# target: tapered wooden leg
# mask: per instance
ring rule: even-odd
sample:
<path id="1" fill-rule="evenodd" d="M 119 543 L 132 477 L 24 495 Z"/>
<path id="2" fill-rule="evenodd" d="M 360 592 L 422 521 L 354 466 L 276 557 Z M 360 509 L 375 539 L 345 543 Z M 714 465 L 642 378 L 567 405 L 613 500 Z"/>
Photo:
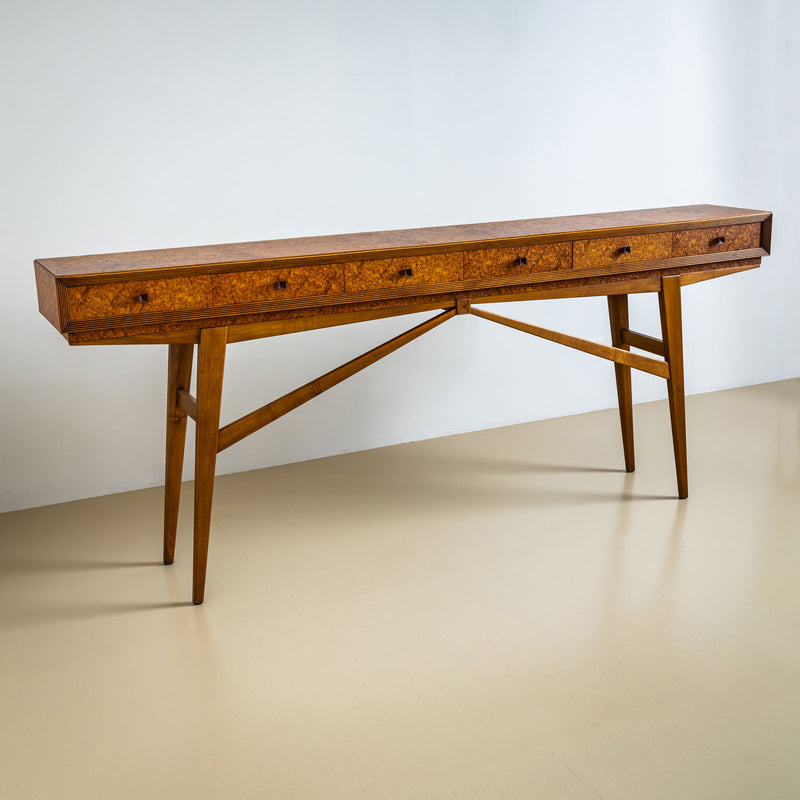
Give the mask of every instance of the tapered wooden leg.
<path id="1" fill-rule="evenodd" d="M 193 604 L 202 604 L 204 596 L 215 469 L 218 441 L 222 383 L 227 335 L 227 327 L 202 329 L 198 355 L 197 404 L 194 517 L 193 598 Z"/>
<path id="2" fill-rule="evenodd" d="M 193 356 L 193 344 L 169 344 L 166 431 L 164 530 L 163 559 L 165 564 L 173 564 L 180 497 L 186 428 L 186 415 L 178 404 L 178 391 L 182 389 L 189 390 Z"/>
<path id="3" fill-rule="evenodd" d="M 669 404 L 679 497 L 684 498 L 688 497 L 688 480 L 684 382 L 680 280 L 680 276 L 664 276 L 662 280 L 659 301 L 665 356 L 670 368 L 670 376 L 667 380 Z"/>
<path id="4" fill-rule="evenodd" d="M 633 472 L 635 468 L 633 417 L 631 379 L 631 367 L 615 363 L 615 374 L 626 472 Z M 614 347 L 626 350 L 631 350 L 629 346 L 622 341 L 622 330 L 629 328 L 628 309 L 628 295 L 607 295 L 612 343 Z"/>

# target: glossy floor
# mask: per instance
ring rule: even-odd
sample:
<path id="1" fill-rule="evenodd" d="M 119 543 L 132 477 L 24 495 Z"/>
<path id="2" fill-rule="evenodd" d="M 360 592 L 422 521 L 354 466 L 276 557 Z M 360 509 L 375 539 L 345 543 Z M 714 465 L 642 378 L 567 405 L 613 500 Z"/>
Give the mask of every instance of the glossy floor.
<path id="1" fill-rule="evenodd" d="M 418 443 L 219 478 L 216 492 L 206 604 L 190 606 L 191 484 L 185 490 L 175 566 L 160 567 L 161 490 L 146 490 L 0 516 L 0 796 L 7 798 L 652 798 L 798 798 L 800 785 L 800 379 L 689 398 L 690 499 L 677 502 L 665 403 L 636 406 L 637 474 L 623 473 L 616 411 L 596 413 Z"/>

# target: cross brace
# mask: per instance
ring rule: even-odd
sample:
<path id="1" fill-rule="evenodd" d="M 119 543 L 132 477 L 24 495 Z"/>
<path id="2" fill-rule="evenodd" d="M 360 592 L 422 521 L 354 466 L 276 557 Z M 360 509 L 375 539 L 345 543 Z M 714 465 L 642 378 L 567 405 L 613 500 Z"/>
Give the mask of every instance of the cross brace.
<path id="1" fill-rule="evenodd" d="M 587 340 L 491 313 L 473 306 L 470 312 L 475 316 L 516 329 L 596 356 L 664 378 L 670 378 L 670 370 L 667 362 L 631 353 L 624 349 Z M 649 339 L 649 337 L 629 331 L 633 338 Z"/>
<path id="2" fill-rule="evenodd" d="M 630 369 L 634 368 L 663 378 L 667 381 L 679 494 L 682 499 L 687 496 L 685 425 L 680 298 L 681 277 L 663 276 L 660 283 L 659 300 L 663 340 L 629 330 L 626 293 L 608 293 L 612 346 L 605 345 L 498 315 L 472 306 L 468 297 L 460 297 L 443 312 L 293 391 L 220 428 L 219 423 L 225 351 L 229 336 L 228 327 L 206 328 L 199 331 L 197 399 L 189 393 L 194 344 L 190 342 L 169 344 L 164 550 L 164 563 L 173 563 L 187 417 L 196 421 L 193 593 L 193 603 L 203 603 L 216 455 L 223 450 L 438 326 L 457 314 L 471 314 L 614 362 L 615 368 L 626 469 L 634 470 L 632 407 Z M 630 346 L 660 356 L 663 360 L 631 353 Z"/>
<path id="3" fill-rule="evenodd" d="M 399 335 L 358 357 L 295 390 L 223 427 L 219 430 L 218 452 L 223 450 L 336 385 L 351 376 L 400 348 L 454 316 L 455 310 L 448 310 Z"/>
<path id="4" fill-rule="evenodd" d="M 619 363 L 665 378 L 669 378 L 669 366 L 666 362 L 632 354 L 626 350 L 579 338 L 484 311 L 473 306 L 466 311 L 447 311 L 433 318 L 270 403 L 219 429 L 218 453 L 315 397 L 442 323 L 455 314 L 467 313 Z M 625 344 L 664 356 L 664 348 L 661 340 L 625 328 L 621 330 L 621 338 Z M 178 389 L 178 405 L 183 413 L 197 421 L 197 403 L 195 398 L 184 389 Z"/>

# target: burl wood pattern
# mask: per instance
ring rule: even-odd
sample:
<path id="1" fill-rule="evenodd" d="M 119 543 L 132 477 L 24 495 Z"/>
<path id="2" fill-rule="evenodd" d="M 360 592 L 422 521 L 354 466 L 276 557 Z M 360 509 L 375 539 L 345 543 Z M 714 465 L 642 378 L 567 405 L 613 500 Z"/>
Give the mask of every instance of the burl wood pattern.
<path id="1" fill-rule="evenodd" d="M 286 320 L 307 320 L 309 329 L 315 327 L 313 321 L 321 312 L 320 307 L 304 307 L 293 309 L 234 315 L 205 320 L 185 320 L 69 333 L 70 343 L 78 344 L 116 339 L 121 342 L 131 336 L 166 334 L 173 331 L 189 331 L 217 326 L 234 326 Z M 474 303 L 521 295 L 531 299 L 538 295 L 549 296 L 554 292 L 561 292 L 566 298 L 573 289 L 576 296 L 580 296 L 580 288 L 601 287 L 610 283 L 642 281 L 648 279 L 658 280 L 662 275 L 679 273 L 686 276 L 697 273 L 708 273 L 718 268 L 714 265 L 699 264 L 678 269 L 666 268 L 604 276 L 549 280 L 533 285 L 527 284 L 484 289 L 477 293 L 468 293 Z M 386 317 L 401 309 L 409 309 L 408 313 L 446 307 L 454 304 L 459 293 L 433 294 L 421 298 L 413 296 L 364 301 L 331 306 L 324 310 L 329 319 L 340 315 L 351 317 L 363 315 L 366 320 L 370 311 L 385 311 Z M 725 262 L 724 267 L 730 270 L 759 266 L 760 257 Z M 305 329 L 303 325 L 298 325 L 297 330 Z"/>
<path id="2" fill-rule="evenodd" d="M 573 278 L 643 269 L 658 270 L 668 261 L 679 269 L 692 264 L 768 254 L 771 215 L 767 212 L 707 206 L 690 207 L 397 231 L 158 251 L 39 260 L 35 261 L 41 308 L 53 324 L 71 340 L 108 338 L 100 330 L 127 327 L 172 325 L 173 330 L 210 328 L 226 319 L 228 324 L 245 323 L 254 314 L 320 306 L 318 313 L 325 313 L 332 306 L 410 297 L 419 305 L 430 305 L 429 297 L 460 292 L 483 293 L 490 287 L 513 294 L 517 284 L 540 281 L 569 270 L 568 251 L 574 249 Z M 704 229 L 706 238 L 711 228 L 732 229 L 723 250 L 679 257 L 671 257 L 674 234 Z M 753 239 L 758 228 L 760 246 L 743 253 L 733 248 L 754 243 L 750 237 L 744 242 L 738 235 L 749 228 Z M 260 260 L 236 261 L 258 255 Z"/>
<path id="3" fill-rule="evenodd" d="M 719 224 L 735 224 L 767 220 L 770 216 L 768 212 L 703 204 L 699 205 L 461 225 L 275 240 L 81 256 L 39 259 L 39 263 L 56 277 L 192 268 L 206 266 L 362 252 L 405 250 L 412 248 L 447 248 L 460 251 L 465 243 L 478 242 L 513 245 L 526 243 L 512 240 L 534 237 L 554 241 L 603 237 L 625 233 L 648 233 L 643 228 L 657 227 L 663 230 L 680 230 Z M 384 257 L 394 257 L 395 252 L 385 252 Z"/>
<path id="4" fill-rule="evenodd" d="M 118 283 L 70 287 L 67 291 L 69 315 L 71 320 L 103 319 L 117 316 L 169 310 L 210 307 L 212 299 L 210 276 L 185 277 L 162 280 L 134 281 Z M 146 295 L 146 300 L 138 299 Z"/>
<path id="5" fill-rule="evenodd" d="M 40 313 L 52 324 L 58 329 L 60 329 L 58 302 L 56 284 L 41 265 L 35 262 L 35 276 L 39 308 Z"/>
<path id="6" fill-rule="evenodd" d="M 569 241 L 525 247 L 498 248 L 483 250 L 469 250 L 464 253 L 464 279 L 497 277 L 521 275 L 547 271 L 553 271 L 572 268 L 572 245 Z M 522 265 L 519 259 L 525 259 L 527 263 Z"/>
<path id="7" fill-rule="evenodd" d="M 339 294 L 344 293 L 344 270 L 346 265 L 338 265 L 237 272 L 213 276 L 213 306 L 223 306 L 260 301 Z"/>
<path id="8" fill-rule="evenodd" d="M 761 233 L 761 225 L 757 223 L 743 225 L 712 227 L 677 232 L 673 233 L 673 256 L 697 255 L 703 253 L 724 252 L 756 248 L 760 247 Z M 724 237 L 724 242 L 717 242 L 719 237 Z"/>
<path id="9" fill-rule="evenodd" d="M 573 267 L 577 269 L 590 266 L 620 264 L 669 258 L 671 254 L 672 237 L 670 233 L 623 236 L 575 241 L 573 247 Z M 629 253 L 624 252 L 624 248 L 631 248 Z"/>
<path id="10" fill-rule="evenodd" d="M 380 288 L 387 288 L 442 283 L 461 280 L 463 273 L 463 257 L 461 253 L 441 253 L 437 254 L 398 258 L 369 260 L 345 265 L 345 289 L 349 292 Z M 407 276 L 402 273 L 409 269 L 412 274 Z"/>

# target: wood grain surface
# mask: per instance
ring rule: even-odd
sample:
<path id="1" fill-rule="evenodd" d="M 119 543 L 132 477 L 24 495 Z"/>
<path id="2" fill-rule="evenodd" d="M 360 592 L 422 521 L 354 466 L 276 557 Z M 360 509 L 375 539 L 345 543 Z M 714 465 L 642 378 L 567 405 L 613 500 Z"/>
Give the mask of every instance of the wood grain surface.
<path id="1" fill-rule="evenodd" d="M 469 250 L 464 253 L 464 279 L 485 278 L 513 275 L 517 276 L 541 272 L 562 270 L 572 268 L 572 242 L 563 242 L 522 247 Z"/>
<path id="2" fill-rule="evenodd" d="M 459 253 L 444 253 L 438 254 L 386 259 L 378 259 L 346 264 L 345 269 L 345 286 L 347 293 L 372 289 L 406 287 L 460 281 L 463 276 L 463 256 Z"/>
<path id="3" fill-rule="evenodd" d="M 332 265 L 319 267 L 289 268 L 278 270 L 244 271 L 212 276 L 212 305 L 216 307 L 244 303 L 271 300 L 341 294 L 345 291 L 344 276 L 344 265 Z"/>
<path id="4" fill-rule="evenodd" d="M 318 258 L 338 254 L 346 261 L 348 253 L 373 253 L 377 257 L 377 251 L 389 251 L 384 255 L 390 258 L 398 250 L 452 249 L 461 251 L 467 243 L 479 248 L 482 243 L 496 242 L 498 247 L 505 240 L 545 237 L 555 241 L 609 236 L 619 229 L 621 233 L 647 233 L 652 229 L 673 230 L 743 222 L 761 222 L 771 215 L 767 211 L 710 205 L 686 206 L 460 225 L 311 237 L 91 255 L 37 259 L 40 264 L 56 277 L 83 276 L 104 273 L 190 268 L 212 265 L 217 272 L 224 265 L 237 266 L 248 262 L 290 259 Z"/>
<path id="5" fill-rule="evenodd" d="M 274 321 L 298 320 L 295 330 L 304 330 L 302 321 L 306 319 L 308 328 L 315 328 L 314 319 L 324 314 L 330 320 L 341 314 L 348 315 L 349 322 L 392 315 L 406 309 L 405 313 L 448 307 L 464 292 L 453 291 L 422 296 L 417 295 L 369 300 L 325 307 L 314 306 L 223 316 L 211 319 L 189 319 L 68 332 L 67 337 L 70 344 L 85 344 L 117 341 L 123 343 L 126 337 L 167 335 L 184 331 L 196 331 L 219 325 L 231 325 L 233 330 L 242 326 Z M 704 263 L 680 267 L 661 266 L 657 269 L 571 279 L 553 279 L 540 282 L 468 291 L 469 296 L 489 301 L 520 298 L 526 300 L 552 296 L 552 292 L 560 292 L 562 296 L 595 294 L 602 295 L 607 294 L 606 288 L 618 282 L 634 282 L 652 278 L 657 283 L 661 275 L 679 273 L 686 276 L 696 273 L 727 274 L 738 269 L 755 267 L 760 264 L 760 258 L 731 260 L 720 265 Z"/>
<path id="6" fill-rule="evenodd" d="M 284 254 L 288 257 L 252 262 L 203 263 L 181 268 L 176 260 L 144 251 L 127 254 L 137 270 L 109 273 L 106 268 L 122 258 L 100 263 L 97 257 L 67 261 L 75 267 L 79 262 L 95 270 L 89 274 L 58 277 L 48 270 L 49 260 L 35 263 L 41 312 L 73 343 L 139 334 L 249 324 L 274 312 L 329 313 L 330 307 L 341 306 L 346 313 L 411 304 L 431 306 L 438 298 L 477 293 L 486 296 L 536 291 L 520 287 L 558 280 L 562 275 L 579 287 L 599 275 L 600 283 L 620 279 L 613 276 L 647 270 L 658 276 L 666 266 L 680 273 L 699 265 L 731 263 L 768 254 L 760 245 L 770 240 L 771 214 L 753 210 L 704 206 L 689 207 L 402 231 L 259 243 L 258 254 Z M 358 258 L 343 260 L 342 253 L 329 252 L 332 241 L 354 247 Z M 392 257 L 381 257 L 390 249 L 356 249 L 378 243 L 397 246 Z M 620 227 L 573 230 L 586 222 Z M 505 237 L 488 242 L 476 238 L 488 233 Z M 222 247 L 228 255 L 241 254 L 234 245 Z M 205 249 L 189 248 L 194 255 Z"/>
<path id="7" fill-rule="evenodd" d="M 681 276 L 663 276 L 662 286 L 658 296 L 665 358 L 669 366 L 669 376 L 667 382 L 668 397 L 679 498 L 684 499 L 688 497 L 688 468 L 686 430 L 685 399 L 683 356 L 681 298 Z"/>
<path id="8" fill-rule="evenodd" d="M 62 328 L 60 319 L 58 295 L 58 284 L 48 272 L 39 264 L 35 262 L 35 277 L 39 311 L 53 326 L 60 330 Z"/>
<path id="9" fill-rule="evenodd" d="M 635 458 L 632 393 L 631 367 L 620 363 L 614 363 L 615 374 L 625 467 L 627 472 L 633 472 L 635 468 Z M 616 348 L 630 350 L 630 345 L 624 340 L 623 332 L 628 330 L 629 323 L 628 294 L 607 296 L 612 345 Z"/>
<path id="10" fill-rule="evenodd" d="M 212 305 L 212 280 L 208 275 L 183 278 L 115 283 L 85 286 L 75 286 L 67 288 L 67 299 L 70 320 L 106 319 L 126 315 L 132 315 L 188 309 L 208 308 Z"/>
<path id="11" fill-rule="evenodd" d="M 226 327 L 216 327 L 202 331 L 198 348 L 197 387 L 197 420 L 195 426 L 195 465 L 193 547 L 193 593 L 192 600 L 195 605 L 203 602 L 205 590 L 206 571 L 208 555 L 211 514 L 219 431 L 222 385 L 227 339 Z"/>
<path id="12" fill-rule="evenodd" d="M 171 344 L 168 349 L 167 403 L 166 420 L 165 483 L 163 560 L 165 564 L 173 564 L 175 548 L 187 419 L 179 404 L 179 392 L 190 388 L 194 346 L 190 344 Z"/>
<path id="13" fill-rule="evenodd" d="M 672 235 L 668 233 L 622 236 L 577 240 L 573 243 L 573 267 L 577 269 L 591 266 L 624 264 L 668 258 L 672 255 Z"/>
<path id="14" fill-rule="evenodd" d="M 672 254 L 677 257 L 704 253 L 736 251 L 760 246 L 761 236 L 761 225 L 756 223 L 733 226 L 721 226 L 674 232 L 673 237 Z M 725 238 L 721 243 L 719 237 Z"/>

